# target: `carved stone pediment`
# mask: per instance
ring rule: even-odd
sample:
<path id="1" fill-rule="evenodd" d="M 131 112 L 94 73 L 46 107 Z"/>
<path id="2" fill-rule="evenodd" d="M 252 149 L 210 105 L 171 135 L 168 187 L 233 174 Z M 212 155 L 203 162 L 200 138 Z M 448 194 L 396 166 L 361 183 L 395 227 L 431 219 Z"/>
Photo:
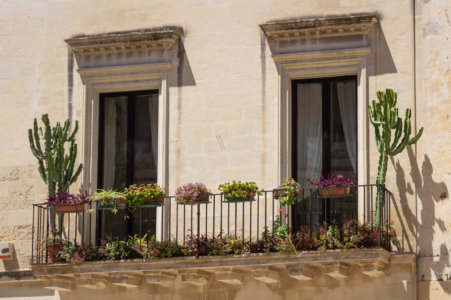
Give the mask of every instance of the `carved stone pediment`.
<path id="1" fill-rule="evenodd" d="M 82 36 L 72 38 L 64 40 L 71 46 L 75 54 L 91 54 L 99 52 L 104 53 L 112 53 L 126 51 L 138 51 L 161 49 L 170 49 L 182 35 L 183 33 L 182 29 L 177 27 L 164 27 L 160 28 L 150 29 L 132 31 L 118 32 L 102 34 Z"/>
<path id="2" fill-rule="evenodd" d="M 270 22 L 260 25 L 266 36 L 271 39 L 299 39 L 325 37 L 359 35 L 363 35 L 368 34 L 370 30 L 374 27 L 377 22 L 377 18 L 373 15 L 358 15 L 354 16 L 341 16 L 333 17 L 311 18 L 291 20 L 287 20 Z"/>

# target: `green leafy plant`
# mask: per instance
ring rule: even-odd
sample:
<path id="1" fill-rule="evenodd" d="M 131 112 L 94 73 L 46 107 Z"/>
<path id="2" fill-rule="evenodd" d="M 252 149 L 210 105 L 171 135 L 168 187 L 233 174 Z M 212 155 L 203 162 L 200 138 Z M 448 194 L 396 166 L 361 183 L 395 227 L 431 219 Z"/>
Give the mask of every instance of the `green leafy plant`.
<path id="1" fill-rule="evenodd" d="M 378 171 L 376 182 L 378 185 L 376 203 L 376 214 L 375 219 L 378 224 L 381 219 L 381 209 L 384 204 L 384 191 L 382 187 L 385 185 L 388 161 L 388 156 L 394 156 L 402 152 L 406 146 L 415 144 L 420 138 L 423 131 L 423 127 L 419 129 L 418 133 L 412 138 L 410 138 L 411 132 L 411 125 L 410 121 L 411 115 L 411 111 L 408 107 L 405 114 L 404 127 L 402 118 L 398 114 L 398 108 L 396 107 L 397 99 L 397 95 L 392 89 L 386 89 L 386 92 L 378 91 L 377 94 L 378 101 L 373 99 L 372 106 L 368 106 L 369 121 L 373 124 L 375 131 L 375 136 L 377 148 L 380 153 Z M 394 130 L 394 137 L 392 142 L 392 133 Z"/>
<path id="2" fill-rule="evenodd" d="M 274 191 L 274 197 L 279 200 L 281 206 L 288 206 L 293 205 L 295 204 L 296 196 L 302 193 L 302 188 L 299 183 L 298 183 L 292 178 L 287 178 L 286 180 L 285 178 L 285 183 L 281 185 L 276 189 Z"/>
<path id="3" fill-rule="evenodd" d="M 233 180 L 232 183 L 226 182 L 228 183 L 220 184 L 217 188 L 224 194 L 225 198 L 253 198 L 254 196 L 250 197 L 251 195 L 255 195 L 256 192 L 258 195 L 262 195 L 262 192 L 256 184 L 255 182 L 245 182 L 237 181 Z"/>
<path id="4" fill-rule="evenodd" d="M 101 248 L 101 252 L 106 259 L 109 260 L 118 260 L 130 258 L 134 258 L 135 255 L 132 255 L 135 251 L 132 252 L 132 244 L 127 241 L 124 241 L 112 240 L 110 241 L 105 243 L 105 245 Z"/>
<path id="5" fill-rule="evenodd" d="M 237 237 L 233 235 L 226 235 L 222 237 L 222 243 L 224 243 L 227 250 L 227 253 L 237 255 L 249 252 L 249 243 L 243 239 L 239 237 Z"/>
<path id="6" fill-rule="evenodd" d="M 117 207 L 118 201 L 125 200 L 125 196 L 123 192 L 113 191 L 115 190 L 110 189 L 108 190 L 100 189 L 95 193 L 90 196 L 91 201 L 92 200 L 97 201 L 97 204 L 101 206 L 109 205 L 113 205 L 113 209 L 112 210 L 113 214 L 117 214 Z"/>
<path id="7" fill-rule="evenodd" d="M 127 188 L 124 193 L 125 195 L 125 199 L 130 210 L 134 211 L 139 206 L 143 204 L 148 201 L 153 201 L 164 200 L 162 199 L 165 195 L 165 190 L 157 184 L 138 185 L 134 184 Z"/>

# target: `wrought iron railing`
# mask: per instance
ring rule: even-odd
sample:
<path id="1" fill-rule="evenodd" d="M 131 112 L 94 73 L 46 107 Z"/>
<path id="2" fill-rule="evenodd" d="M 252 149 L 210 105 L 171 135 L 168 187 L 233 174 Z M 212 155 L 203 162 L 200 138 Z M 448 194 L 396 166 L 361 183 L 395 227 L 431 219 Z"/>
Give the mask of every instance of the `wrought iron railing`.
<path id="1" fill-rule="evenodd" d="M 355 218 L 361 226 L 376 228 L 380 234 L 379 245 L 390 251 L 388 235 L 390 220 L 390 209 L 393 196 L 384 186 L 374 185 L 361 185 L 350 187 L 349 194 L 321 196 L 321 189 L 305 189 L 298 195 L 294 205 L 281 207 L 275 190 L 264 191 L 261 195 L 256 195 L 254 201 L 236 202 L 226 202 L 223 194 L 210 194 L 208 203 L 189 205 L 178 204 L 173 196 L 166 197 L 164 205 L 153 208 L 154 226 L 145 232 L 141 225 L 148 216 L 143 216 L 143 208 L 139 208 L 132 213 L 127 211 L 127 215 L 133 214 L 133 218 L 138 225 L 135 231 L 130 234 L 162 241 L 172 240 L 181 245 L 186 245 L 188 241 L 204 236 L 235 235 L 251 243 L 264 238 L 263 232 L 273 232 L 275 223 L 288 224 L 294 234 L 301 228 L 308 228 L 312 233 L 325 222 L 329 223 L 342 223 Z M 58 214 L 54 212 L 54 208 L 45 204 L 33 204 L 32 250 L 32 264 L 46 264 L 59 262 L 56 254 L 66 240 L 75 245 L 83 243 L 99 247 L 104 236 L 99 233 L 99 211 L 95 201 L 85 203 L 82 212 Z M 380 220 L 375 220 L 376 199 L 379 192 L 382 202 Z M 128 236 L 118 237 L 109 237 L 115 239 L 126 239 Z"/>

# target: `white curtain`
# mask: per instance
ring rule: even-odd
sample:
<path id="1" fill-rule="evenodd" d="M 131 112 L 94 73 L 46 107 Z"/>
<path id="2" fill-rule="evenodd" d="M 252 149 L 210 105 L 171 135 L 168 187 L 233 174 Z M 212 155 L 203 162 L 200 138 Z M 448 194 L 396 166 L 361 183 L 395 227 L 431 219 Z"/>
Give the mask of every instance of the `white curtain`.
<path id="1" fill-rule="evenodd" d="M 310 83 L 306 84 L 298 84 L 297 89 L 297 131 L 298 137 L 297 144 L 298 154 L 297 178 L 301 184 L 306 184 L 307 179 L 315 180 L 320 176 L 322 168 L 322 87 L 321 83 Z"/>
<path id="2" fill-rule="evenodd" d="M 116 112 L 116 98 L 105 98 L 105 120 L 104 151 L 103 174 L 103 188 L 108 189 L 113 188 L 114 184 L 115 167 L 116 167 L 115 160 L 116 162 L 116 119 L 117 121 Z"/>
<path id="3" fill-rule="evenodd" d="M 357 139 L 355 129 L 357 128 L 356 121 L 357 114 L 356 95 L 356 89 L 354 81 L 349 81 L 345 82 L 337 82 L 337 88 L 338 98 L 345 139 L 347 151 L 353 168 L 354 172 L 357 172 L 356 159 Z"/>
<path id="4" fill-rule="evenodd" d="M 150 128 L 151 134 L 152 148 L 155 165 L 155 169 L 157 169 L 158 163 L 158 95 L 153 95 L 149 96 L 149 106 Z"/>

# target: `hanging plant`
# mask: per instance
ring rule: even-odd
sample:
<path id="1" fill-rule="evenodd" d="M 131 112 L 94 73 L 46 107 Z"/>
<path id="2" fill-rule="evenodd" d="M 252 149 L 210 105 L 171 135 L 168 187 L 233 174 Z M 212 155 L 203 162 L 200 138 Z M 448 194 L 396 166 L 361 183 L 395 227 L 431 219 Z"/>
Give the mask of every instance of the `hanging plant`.
<path id="1" fill-rule="evenodd" d="M 273 190 L 274 198 L 279 200 L 281 206 L 287 206 L 294 205 L 297 197 L 301 195 L 303 190 L 299 183 L 298 183 L 292 178 L 287 178 L 286 180 L 285 178 L 285 183 L 281 185 L 276 189 Z"/>
<path id="2" fill-rule="evenodd" d="M 156 206 L 160 206 L 164 203 L 165 189 L 154 183 L 152 184 L 142 185 L 144 184 L 138 185 L 134 184 L 125 189 L 124 193 L 125 195 L 125 199 L 127 203 L 129 209 L 133 211 L 138 207 L 143 205 Z"/>
<path id="3" fill-rule="evenodd" d="M 229 182 L 219 185 L 218 189 L 223 193 L 224 197 L 224 202 L 235 202 L 254 201 L 255 194 L 262 195 L 262 192 L 256 184 L 255 182 L 245 182 L 237 181 L 233 180 L 231 184 Z"/>
<path id="4" fill-rule="evenodd" d="M 182 204 L 191 205 L 207 203 L 209 198 L 210 192 L 207 188 L 205 184 L 195 182 L 197 183 L 188 183 L 180 186 L 176 188 L 175 194 L 177 203 Z"/>
<path id="5" fill-rule="evenodd" d="M 333 174 L 325 178 L 321 175 L 317 181 L 312 181 L 311 179 L 307 179 L 308 182 L 319 189 L 319 192 L 321 196 L 326 198 L 339 197 L 350 195 L 350 191 L 351 187 L 356 185 L 355 179 L 351 178 L 345 177 L 341 174 Z"/>

